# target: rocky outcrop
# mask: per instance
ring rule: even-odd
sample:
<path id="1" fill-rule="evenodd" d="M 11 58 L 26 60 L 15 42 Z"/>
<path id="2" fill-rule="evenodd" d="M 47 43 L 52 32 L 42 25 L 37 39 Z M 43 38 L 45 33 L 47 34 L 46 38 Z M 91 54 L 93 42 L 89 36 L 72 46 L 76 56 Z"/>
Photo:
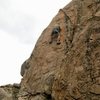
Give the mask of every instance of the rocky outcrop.
<path id="1" fill-rule="evenodd" d="M 18 100 L 18 95 L 20 87 L 20 84 L 16 84 L 10 85 L 11 84 L 4 86 L 0 86 L 0 100 Z"/>
<path id="2" fill-rule="evenodd" d="M 19 90 L 17 93 L 17 99 L 20 100 L 100 100 L 100 0 L 73 0 L 73 1 L 62 9 L 60 9 L 58 13 L 53 19 L 49 25 L 43 32 L 38 40 L 34 49 L 30 57 L 22 66 L 21 75 L 23 76 L 22 81 L 21 81 Z"/>

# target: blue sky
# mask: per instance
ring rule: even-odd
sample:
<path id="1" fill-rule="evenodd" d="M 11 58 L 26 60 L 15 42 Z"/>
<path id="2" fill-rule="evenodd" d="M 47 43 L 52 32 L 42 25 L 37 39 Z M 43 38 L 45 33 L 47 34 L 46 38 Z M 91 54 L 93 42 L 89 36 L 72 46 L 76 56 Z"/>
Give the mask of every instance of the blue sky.
<path id="1" fill-rule="evenodd" d="M 47 26 L 55 15 L 56 15 L 60 8 L 62 8 L 72 0 L 0 0 L 0 47 L 0 85 L 20 82 L 21 78 L 20 73 L 20 69 L 21 65 L 30 55 L 38 38 L 42 32 Z"/>

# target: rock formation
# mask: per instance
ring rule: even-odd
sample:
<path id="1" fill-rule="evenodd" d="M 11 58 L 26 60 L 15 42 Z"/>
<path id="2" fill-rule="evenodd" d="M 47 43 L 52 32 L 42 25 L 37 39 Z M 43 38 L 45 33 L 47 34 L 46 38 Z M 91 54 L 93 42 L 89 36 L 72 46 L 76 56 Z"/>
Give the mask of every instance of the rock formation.
<path id="1" fill-rule="evenodd" d="M 14 84 L 12 85 L 8 84 L 10 85 L 2 86 L 0 88 L 0 100 L 18 100 L 18 95 L 20 87 L 20 84 Z"/>
<path id="2" fill-rule="evenodd" d="M 21 70 L 22 68 L 21 74 L 23 77 L 21 81 L 20 86 L 17 86 L 17 91 L 15 96 L 15 92 L 11 93 L 17 98 L 11 100 L 100 100 L 100 0 L 71 0 L 73 1 L 62 9 L 60 9 L 58 13 L 53 19 L 49 25 L 43 32 L 38 40 L 34 49 L 31 55 L 28 60 L 23 63 Z M 16 91 L 16 88 L 13 89 Z M 2 100 L 6 100 L 7 99 L 2 99 Z"/>

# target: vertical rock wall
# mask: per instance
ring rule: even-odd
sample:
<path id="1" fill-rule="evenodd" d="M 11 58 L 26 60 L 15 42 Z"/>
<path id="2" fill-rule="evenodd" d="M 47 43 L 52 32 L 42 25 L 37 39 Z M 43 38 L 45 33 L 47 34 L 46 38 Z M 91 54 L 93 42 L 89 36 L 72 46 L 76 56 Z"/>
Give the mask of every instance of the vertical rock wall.
<path id="1" fill-rule="evenodd" d="M 30 67 L 26 72 L 23 77 L 21 84 L 21 88 L 20 93 L 30 95 L 30 100 L 99 100 L 100 98 L 100 1 L 98 0 L 73 0 L 71 3 L 62 9 L 59 10 L 58 14 L 54 17 L 49 26 L 45 29 L 37 42 L 37 43 L 28 62 L 30 66 Z"/>

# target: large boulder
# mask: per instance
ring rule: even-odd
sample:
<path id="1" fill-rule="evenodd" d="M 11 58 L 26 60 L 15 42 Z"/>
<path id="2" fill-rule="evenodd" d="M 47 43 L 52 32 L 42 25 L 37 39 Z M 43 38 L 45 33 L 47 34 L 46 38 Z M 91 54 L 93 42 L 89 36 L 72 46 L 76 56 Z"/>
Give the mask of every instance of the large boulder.
<path id="1" fill-rule="evenodd" d="M 0 86 L 0 100 L 18 100 L 18 95 L 20 87 L 20 84 L 18 84 L 14 83 L 13 85 L 9 84 L 10 85 Z"/>
<path id="2" fill-rule="evenodd" d="M 53 19 L 49 25 L 43 32 L 39 39 L 38 40 L 34 49 L 30 57 L 27 62 L 30 66 L 24 74 L 21 83 L 20 95 L 20 99 L 19 100 L 24 97 L 31 100 L 100 100 L 100 0 L 73 0 L 73 1 L 62 9 L 60 9 L 58 13 Z M 21 100 L 25 100 L 27 99 L 23 99 Z"/>
<path id="3" fill-rule="evenodd" d="M 29 59 L 24 62 L 21 68 L 21 74 L 23 77 L 19 86 L 16 84 L 12 86 L 11 85 L 10 92 L 6 92 L 9 91 L 4 86 L 2 90 L 0 87 L 0 100 L 6 100 L 6 99 L 4 99 L 9 97 L 9 93 L 11 94 L 12 100 L 100 100 L 100 0 L 72 0 L 72 2 L 70 3 L 62 9 L 60 9 L 58 13 L 53 19 L 49 25 L 43 32 L 38 40 L 34 49 Z"/>

